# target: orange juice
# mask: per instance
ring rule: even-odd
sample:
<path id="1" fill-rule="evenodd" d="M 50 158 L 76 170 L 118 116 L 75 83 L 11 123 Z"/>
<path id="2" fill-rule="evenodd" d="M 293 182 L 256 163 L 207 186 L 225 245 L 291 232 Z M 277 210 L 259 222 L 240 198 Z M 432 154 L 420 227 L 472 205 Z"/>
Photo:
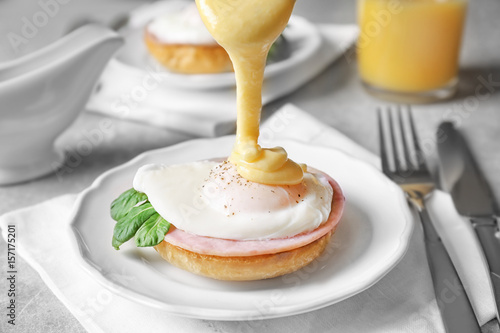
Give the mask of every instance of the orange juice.
<path id="1" fill-rule="evenodd" d="M 436 90 L 456 83 L 457 78 L 459 51 L 467 4 L 466 0 L 358 0 L 358 21 L 360 28 L 360 36 L 358 42 L 358 58 L 360 74 L 365 84 L 382 89 L 405 93 L 415 93 Z"/>

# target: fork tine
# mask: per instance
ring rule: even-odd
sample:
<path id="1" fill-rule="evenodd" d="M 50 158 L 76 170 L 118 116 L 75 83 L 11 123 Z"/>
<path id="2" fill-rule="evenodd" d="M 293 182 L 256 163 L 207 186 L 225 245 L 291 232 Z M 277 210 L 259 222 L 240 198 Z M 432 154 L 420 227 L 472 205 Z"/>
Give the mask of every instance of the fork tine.
<path id="1" fill-rule="evenodd" d="M 425 163 L 425 157 L 421 148 L 416 132 L 416 130 L 413 119 L 411 107 L 409 105 L 408 107 L 408 116 L 410 125 L 410 129 L 415 149 L 416 154 L 417 168 L 420 170 L 427 170 L 427 167 Z"/>
<path id="2" fill-rule="evenodd" d="M 384 134 L 385 132 L 383 128 L 382 111 L 380 108 L 377 108 L 378 127 L 379 139 L 379 144 L 381 152 L 382 168 L 383 172 L 387 174 L 388 173 L 390 172 L 390 168 L 388 162 L 387 148 Z"/>
<path id="3" fill-rule="evenodd" d="M 403 171 L 403 169 L 396 139 L 395 128 L 392 113 L 390 109 L 389 109 L 387 113 L 388 113 L 389 123 L 389 131 L 391 139 L 392 147 L 392 151 L 394 158 L 395 165 L 396 171 L 397 172 L 399 173 Z"/>
<path id="4" fill-rule="evenodd" d="M 401 108 L 398 104 L 397 109 L 397 114 L 399 119 L 399 123 L 401 135 L 401 139 L 403 148 L 403 153 L 405 158 L 407 170 L 412 171 L 413 169 L 412 164 L 413 166 L 410 155 L 410 148 L 409 148 L 407 139 L 405 134 L 406 132 L 403 121 L 403 116 Z"/>

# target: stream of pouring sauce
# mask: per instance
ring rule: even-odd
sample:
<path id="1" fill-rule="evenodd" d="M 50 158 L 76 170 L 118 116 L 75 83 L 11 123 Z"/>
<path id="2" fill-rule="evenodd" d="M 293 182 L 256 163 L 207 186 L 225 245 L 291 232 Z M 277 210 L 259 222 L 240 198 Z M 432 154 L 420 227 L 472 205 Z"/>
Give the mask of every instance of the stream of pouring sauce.
<path id="1" fill-rule="evenodd" d="M 286 26 L 294 6 L 296 0 L 195 0 L 201 16 L 207 28 L 214 38 L 228 53 L 232 61 L 236 77 L 237 93 L 237 123 L 236 142 L 228 160 L 237 166 L 238 173 L 243 177 L 254 182 L 272 185 L 293 185 L 301 183 L 306 166 L 300 165 L 289 159 L 285 150 L 281 147 L 269 148 L 261 148 L 258 143 L 260 119 L 262 106 L 262 85 L 267 55 L 271 46 Z"/>

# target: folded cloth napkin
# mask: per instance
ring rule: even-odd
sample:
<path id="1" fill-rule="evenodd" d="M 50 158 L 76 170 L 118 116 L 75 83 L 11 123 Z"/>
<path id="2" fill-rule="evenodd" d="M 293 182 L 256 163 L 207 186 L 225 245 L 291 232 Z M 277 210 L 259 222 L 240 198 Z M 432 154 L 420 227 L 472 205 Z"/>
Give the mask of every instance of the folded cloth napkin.
<path id="1" fill-rule="evenodd" d="M 407 252 L 395 268 L 369 289 L 338 303 L 316 311 L 290 317 L 255 321 L 243 321 L 237 322 L 201 320 L 179 317 L 131 301 L 111 292 L 96 282 L 76 261 L 67 235 L 70 214 L 77 195 L 70 194 L 18 211 L 12 212 L 0 217 L 0 226 L 5 239 L 7 225 L 16 224 L 18 229 L 17 251 L 40 275 L 47 285 L 89 332 L 152 332 L 168 330 L 174 332 L 316 332 L 444 332 L 428 269 L 421 228 L 416 227 Z M 378 167 L 379 159 L 337 131 L 321 123 L 313 117 L 291 105 L 286 105 L 264 123 L 262 129 L 270 145 L 274 139 L 291 138 L 312 144 L 336 148 Z M 493 306 L 484 266 L 477 259 L 477 244 L 466 239 L 472 234 L 466 226 L 457 228 L 447 242 L 460 239 L 460 245 L 470 251 L 459 250 L 454 257 L 467 264 L 456 266 L 467 281 L 479 322 L 483 324 L 494 317 Z M 441 192 L 432 203 L 439 213 L 435 215 L 441 226 L 452 221 L 463 226 L 467 223 L 459 218 L 451 205 L 445 204 L 449 197 Z"/>
<path id="2" fill-rule="evenodd" d="M 87 104 L 87 110 L 106 114 L 115 117 L 148 123 L 152 125 L 176 130 L 203 137 L 219 136 L 232 133 L 235 127 L 236 113 L 236 94 L 234 85 L 225 88 L 209 89 L 183 88 L 161 80 L 160 72 L 141 70 L 126 65 L 116 59 L 112 59 L 103 73 L 96 91 Z M 263 90 L 263 103 L 265 104 L 277 99 L 295 90 L 323 71 L 353 45 L 358 31 L 356 25 L 313 25 L 308 23 L 318 38 L 318 49 L 310 55 L 300 59 L 289 69 L 280 71 L 265 80 Z"/>

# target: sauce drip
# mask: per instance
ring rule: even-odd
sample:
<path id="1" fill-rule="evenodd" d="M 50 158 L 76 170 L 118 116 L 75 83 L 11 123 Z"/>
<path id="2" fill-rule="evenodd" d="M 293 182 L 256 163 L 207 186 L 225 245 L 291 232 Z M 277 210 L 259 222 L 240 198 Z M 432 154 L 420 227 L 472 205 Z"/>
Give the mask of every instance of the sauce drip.
<path id="1" fill-rule="evenodd" d="M 224 48 L 231 58 L 236 76 L 237 92 L 237 123 L 236 142 L 228 160 L 237 166 L 238 173 L 243 177 L 254 182 L 272 185 L 292 185 L 300 183 L 303 179 L 304 165 L 300 165 L 289 159 L 287 153 L 282 147 L 268 148 L 263 148 L 258 144 L 259 128 L 262 105 L 262 86 L 267 55 L 271 46 L 286 26 L 295 4 L 295 0 L 196 0 L 201 17 L 207 28 L 217 42 Z"/>

